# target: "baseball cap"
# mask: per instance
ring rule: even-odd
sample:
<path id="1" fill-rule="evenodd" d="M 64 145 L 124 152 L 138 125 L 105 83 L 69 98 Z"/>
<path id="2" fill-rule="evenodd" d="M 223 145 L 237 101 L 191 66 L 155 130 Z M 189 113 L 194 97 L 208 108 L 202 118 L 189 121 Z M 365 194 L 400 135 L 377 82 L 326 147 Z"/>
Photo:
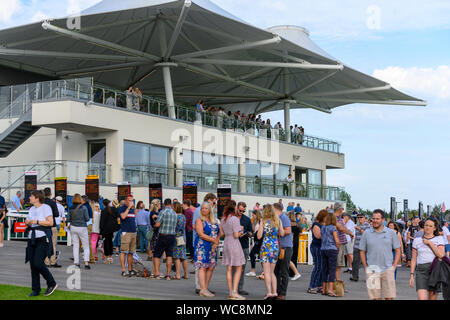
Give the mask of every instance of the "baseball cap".
<path id="1" fill-rule="evenodd" d="M 57 196 L 55 199 L 60 202 L 63 201 L 63 200 L 61 196 Z"/>
<path id="2" fill-rule="evenodd" d="M 366 216 L 362 213 L 359 213 L 358 212 L 357 217 L 363 217 Z"/>
<path id="3" fill-rule="evenodd" d="M 336 211 L 342 209 L 343 207 L 342 203 L 338 202 L 337 201 L 334 205 L 334 210 Z"/>

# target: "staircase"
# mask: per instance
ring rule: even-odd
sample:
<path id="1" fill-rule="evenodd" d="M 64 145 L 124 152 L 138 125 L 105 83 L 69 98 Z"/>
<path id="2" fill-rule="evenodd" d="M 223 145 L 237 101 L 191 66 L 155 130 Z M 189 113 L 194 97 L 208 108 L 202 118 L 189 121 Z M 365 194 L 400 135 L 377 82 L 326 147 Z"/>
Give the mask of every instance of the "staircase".
<path id="1" fill-rule="evenodd" d="M 31 116 L 31 110 L 30 110 L 22 116 L 10 127 L 0 134 L 0 158 L 4 158 L 11 154 L 12 152 L 22 144 L 30 137 L 40 129 L 40 127 L 32 125 Z"/>

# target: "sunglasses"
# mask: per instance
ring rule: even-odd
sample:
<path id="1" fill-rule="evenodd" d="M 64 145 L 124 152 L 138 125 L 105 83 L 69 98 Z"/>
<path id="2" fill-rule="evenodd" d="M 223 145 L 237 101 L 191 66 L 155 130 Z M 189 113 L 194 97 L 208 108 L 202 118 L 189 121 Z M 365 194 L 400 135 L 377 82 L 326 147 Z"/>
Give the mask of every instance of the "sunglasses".
<path id="1" fill-rule="evenodd" d="M 239 208 L 239 212 L 241 213 L 245 213 L 246 212 L 245 208 L 244 210 L 240 210 Z"/>

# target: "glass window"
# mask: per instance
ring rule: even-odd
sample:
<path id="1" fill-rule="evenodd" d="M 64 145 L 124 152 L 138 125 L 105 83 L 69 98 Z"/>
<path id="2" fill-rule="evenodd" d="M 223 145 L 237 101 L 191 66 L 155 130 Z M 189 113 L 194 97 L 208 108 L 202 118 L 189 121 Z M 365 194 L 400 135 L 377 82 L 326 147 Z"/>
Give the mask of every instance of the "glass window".
<path id="1" fill-rule="evenodd" d="M 288 176 L 290 173 L 290 166 L 288 165 L 278 164 L 280 165 L 276 165 L 276 179 L 279 180 L 285 180 Z"/>
<path id="2" fill-rule="evenodd" d="M 203 157 L 202 170 L 204 171 L 217 173 L 218 171 L 219 157 L 216 155 L 209 154 L 204 152 Z"/>
<path id="3" fill-rule="evenodd" d="M 202 167 L 202 157 L 201 152 L 199 152 L 188 150 L 183 150 L 183 169 L 188 170 L 192 170 L 201 171 Z"/>
<path id="4" fill-rule="evenodd" d="M 235 175 L 235 176 L 239 175 L 239 169 L 238 158 L 232 157 L 223 156 L 222 159 L 221 169 L 221 173 L 227 175 Z"/>
<path id="5" fill-rule="evenodd" d="M 150 164 L 153 166 L 163 167 L 167 167 L 168 165 L 169 149 L 164 147 L 152 146 L 151 145 L 150 152 Z"/>
<path id="6" fill-rule="evenodd" d="M 125 141 L 124 146 L 124 166 L 133 166 L 150 165 L 150 145 L 146 144 L 127 141 Z"/>
<path id="7" fill-rule="evenodd" d="M 322 173 L 320 170 L 316 170 L 310 169 L 308 171 L 308 183 L 310 184 L 321 185 L 321 177 Z"/>
<path id="8" fill-rule="evenodd" d="M 261 166 L 261 177 L 264 179 L 273 179 L 274 173 L 274 168 L 273 164 L 265 162 L 260 162 Z"/>
<path id="9" fill-rule="evenodd" d="M 246 170 L 245 172 L 247 177 L 251 177 L 260 176 L 261 172 L 260 168 L 260 164 L 258 161 L 252 160 L 247 159 L 245 165 Z"/>

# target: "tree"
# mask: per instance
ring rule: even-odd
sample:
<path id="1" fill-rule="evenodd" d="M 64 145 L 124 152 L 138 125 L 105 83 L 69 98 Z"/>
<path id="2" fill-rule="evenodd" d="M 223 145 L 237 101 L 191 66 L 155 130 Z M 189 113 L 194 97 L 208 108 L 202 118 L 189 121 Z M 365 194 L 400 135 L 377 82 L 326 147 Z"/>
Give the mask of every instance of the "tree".
<path id="1" fill-rule="evenodd" d="M 356 208 L 356 206 L 351 199 L 351 195 L 348 193 L 344 191 L 342 191 L 341 194 L 341 200 L 346 202 L 346 208 L 348 209 L 352 209 Z"/>

